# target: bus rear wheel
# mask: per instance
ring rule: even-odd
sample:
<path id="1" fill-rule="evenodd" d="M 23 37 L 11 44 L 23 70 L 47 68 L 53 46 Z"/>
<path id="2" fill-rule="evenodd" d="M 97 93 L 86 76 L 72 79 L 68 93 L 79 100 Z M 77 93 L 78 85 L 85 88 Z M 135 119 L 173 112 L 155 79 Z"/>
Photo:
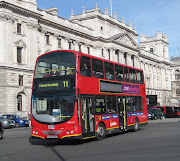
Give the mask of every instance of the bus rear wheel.
<path id="1" fill-rule="evenodd" d="M 0 141 L 3 137 L 3 132 L 0 131 Z"/>
<path id="2" fill-rule="evenodd" d="M 134 132 L 138 131 L 139 127 L 139 121 L 136 117 L 134 124 L 133 132 L 134 130 Z"/>
<path id="3" fill-rule="evenodd" d="M 105 136 L 106 134 L 105 127 L 101 122 L 98 126 L 97 133 L 97 140 L 102 140 Z"/>

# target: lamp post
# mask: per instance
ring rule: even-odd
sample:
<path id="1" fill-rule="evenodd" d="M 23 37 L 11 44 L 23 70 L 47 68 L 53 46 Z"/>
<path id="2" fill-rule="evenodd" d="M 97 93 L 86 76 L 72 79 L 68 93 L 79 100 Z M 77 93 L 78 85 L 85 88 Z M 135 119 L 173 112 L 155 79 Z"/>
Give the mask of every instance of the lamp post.
<path id="1" fill-rule="evenodd" d="M 149 108 L 149 101 L 150 103 L 149 99 L 149 88 L 150 80 L 150 76 L 146 76 L 146 81 L 147 79 L 146 83 L 148 83 L 148 92 L 147 93 L 148 95 L 146 96 L 148 108 Z M 148 97 L 147 98 L 147 96 L 148 96 Z"/>

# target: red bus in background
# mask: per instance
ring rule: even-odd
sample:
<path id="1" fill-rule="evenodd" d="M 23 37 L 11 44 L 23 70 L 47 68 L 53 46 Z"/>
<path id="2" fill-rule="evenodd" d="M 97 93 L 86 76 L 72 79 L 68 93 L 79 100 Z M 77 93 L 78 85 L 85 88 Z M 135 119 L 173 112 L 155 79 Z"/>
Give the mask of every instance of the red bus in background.
<path id="1" fill-rule="evenodd" d="M 175 117 L 180 117 L 180 107 L 174 107 Z"/>
<path id="2" fill-rule="evenodd" d="M 163 113 L 164 113 L 166 118 L 175 117 L 176 117 L 177 114 L 176 114 L 174 106 L 154 106 L 154 107 L 160 108 Z"/>
<path id="3" fill-rule="evenodd" d="M 139 69 L 89 55 L 69 50 L 58 50 L 56 51 L 52 51 L 38 57 L 36 63 L 34 75 L 32 93 L 31 114 L 32 138 L 36 137 L 45 139 L 54 138 L 59 139 L 72 138 L 81 139 L 96 138 L 100 140 L 108 134 L 130 130 L 138 131 L 139 126 L 144 126 L 148 124 L 146 98 L 144 79 L 143 71 Z"/>

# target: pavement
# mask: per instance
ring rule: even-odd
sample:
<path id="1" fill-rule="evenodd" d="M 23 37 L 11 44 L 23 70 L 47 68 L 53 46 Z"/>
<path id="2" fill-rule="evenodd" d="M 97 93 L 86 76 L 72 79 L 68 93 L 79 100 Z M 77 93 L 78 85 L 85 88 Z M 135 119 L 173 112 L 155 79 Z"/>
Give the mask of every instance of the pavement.
<path id="1" fill-rule="evenodd" d="M 164 119 L 150 120 L 147 121 L 150 123 L 158 123 L 156 122 L 160 123 L 163 122 L 161 123 L 166 122 L 180 122 L 180 118 L 164 118 Z"/>

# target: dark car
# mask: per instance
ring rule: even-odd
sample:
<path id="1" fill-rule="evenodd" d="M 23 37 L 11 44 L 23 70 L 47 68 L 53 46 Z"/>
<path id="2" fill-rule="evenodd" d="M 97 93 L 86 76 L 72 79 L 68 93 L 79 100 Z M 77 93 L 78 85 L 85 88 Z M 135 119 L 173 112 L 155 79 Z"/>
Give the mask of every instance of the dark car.
<path id="1" fill-rule="evenodd" d="M 162 110 L 158 108 L 152 108 L 148 110 L 148 119 L 154 120 L 158 119 L 162 119 L 165 118 L 164 113 L 160 111 Z"/>
<path id="2" fill-rule="evenodd" d="M 24 126 L 29 127 L 29 121 L 21 116 L 16 114 L 5 114 L 7 115 L 3 115 L 3 117 L 8 119 L 16 121 L 15 122 L 15 126 L 18 127 L 26 127 Z"/>
<path id="3" fill-rule="evenodd" d="M 3 137 L 4 129 L 3 130 L 2 123 L 0 121 L 0 141 Z"/>
<path id="4" fill-rule="evenodd" d="M 3 128 L 11 128 L 15 126 L 15 121 L 13 120 L 7 119 L 2 116 L 0 116 L 0 121 Z"/>

